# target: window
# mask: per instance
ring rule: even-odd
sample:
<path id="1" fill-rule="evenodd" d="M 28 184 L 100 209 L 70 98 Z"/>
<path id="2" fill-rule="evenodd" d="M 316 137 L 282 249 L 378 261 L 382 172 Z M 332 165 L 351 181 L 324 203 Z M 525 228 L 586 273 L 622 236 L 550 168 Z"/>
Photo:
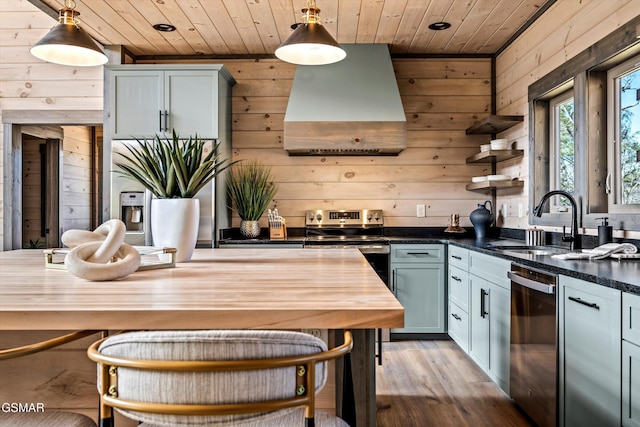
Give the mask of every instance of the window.
<path id="1" fill-rule="evenodd" d="M 550 116 L 549 120 L 550 128 L 549 142 L 550 146 L 549 152 L 550 156 L 550 188 L 563 190 L 573 194 L 574 190 L 575 160 L 575 145 L 574 106 L 573 91 L 568 91 L 554 98 L 550 102 Z M 570 203 L 566 198 L 560 197 L 554 197 L 550 202 L 552 206 L 552 210 L 559 211 L 567 211 L 567 207 Z"/>
<path id="2" fill-rule="evenodd" d="M 631 59 L 608 71 L 607 76 L 608 98 L 608 143 L 607 147 L 608 169 L 606 190 L 609 195 L 609 212 L 627 212 L 640 209 L 640 56 Z"/>
<path id="3" fill-rule="evenodd" d="M 576 55 L 529 86 L 528 90 L 531 143 L 529 155 L 529 223 L 533 225 L 563 225 L 571 221 L 563 199 L 551 200 L 541 218 L 534 216 L 532 210 L 549 190 L 562 189 L 574 195 L 579 208 L 578 227 L 595 228 L 601 224 L 601 217 L 608 217 L 613 228 L 640 231 L 640 28 L 635 19 L 618 28 L 586 50 Z"/>

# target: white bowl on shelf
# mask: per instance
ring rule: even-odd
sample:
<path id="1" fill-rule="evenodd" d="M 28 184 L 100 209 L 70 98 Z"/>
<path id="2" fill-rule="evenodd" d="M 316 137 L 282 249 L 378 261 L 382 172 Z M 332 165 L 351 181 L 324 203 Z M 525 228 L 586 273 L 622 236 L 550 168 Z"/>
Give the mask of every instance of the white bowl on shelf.
<path id="1" fill-rule="evenodd" d="M 489 175 L 486 177 L 488 181 L 507 181 L 511 180 L 511 177 L 507 175 Z"/>
<path id="2" fill-rule="evenodd" d="M 475 176 L 477 177 L 472 177 L 472 183 L 478 183 L 487 181 L 487 176 Z"/>
<path id="3" fill-rule="evenodd" d="M 484 144 L 480 146 L 480 151 L 483 152 L 489 151 L 491 148 L 491 144 Z"/>
<path id="4" fill-rule="evenodd" d="M 508 139 L 494 139 L 496 140 L 491 140 L 490 144 L 490 148 L 494 150 L 503 150 L 508 149 L 511 147 L 512 143 L 509 142 Z"/>

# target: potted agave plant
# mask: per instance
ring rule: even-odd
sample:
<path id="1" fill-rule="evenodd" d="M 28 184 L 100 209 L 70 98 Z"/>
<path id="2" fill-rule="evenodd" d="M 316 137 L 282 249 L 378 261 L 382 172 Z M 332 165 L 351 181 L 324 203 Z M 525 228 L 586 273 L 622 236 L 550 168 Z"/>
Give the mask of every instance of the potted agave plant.
<path id="1" fill-rule="evenodd" d="M 273 199 L 277 191 L 277 187 L 272 181 L 270 167 L 264 165 L 256 161 L 250 161 L 250 162 L 234 165 L 227 177 L 227 191 L 228 199 L 232 204 L 232 208 L 236 210 L 241 220 L 240 227 L 240 233 L 247 238 L 255 238 L 259 236 L 260 232 L 259 220 L 266 210 Z"/>
<path id="2" fill-rule="evenodd" d="M 190 261 L 197 239 L 199 220 L 199 199 L 194 197 L 202 188 L 232 164 L 226 159 L 222 159 L 219 153 L 219 142 L 215 142 L 208 154 L 206 148 L 207 140 L 199 139 L 196 135 L 182 141 L 174 129 L 172 139 L 163 139 L 156 135 L 153 141 L 137 141 L 138 145 L 125 145 L 129 153 L 119 153 L 125 161 L 113 162 L 120 168 L 118 172 L 138 182 L 150 191 L 154 196 L 151 202 L 151 232 L 155 247 L 176 247 L 176 262 Z"/>

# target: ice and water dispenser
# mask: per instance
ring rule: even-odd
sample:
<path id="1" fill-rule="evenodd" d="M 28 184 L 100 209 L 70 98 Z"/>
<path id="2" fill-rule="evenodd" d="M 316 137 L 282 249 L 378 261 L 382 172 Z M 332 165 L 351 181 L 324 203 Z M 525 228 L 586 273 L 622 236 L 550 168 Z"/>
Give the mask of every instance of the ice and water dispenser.
<path id="1" fill-rule="evenodd" d="M 140 191 L 126 191 L 120 193 L 120 219 L 125 223 L 127 237 L 125 240 L 129 241 L 133 244 L 144 244 L 145 238 L 145 229 L 144 222 L 146 221 L 145 202 L 145 193 Z"/>

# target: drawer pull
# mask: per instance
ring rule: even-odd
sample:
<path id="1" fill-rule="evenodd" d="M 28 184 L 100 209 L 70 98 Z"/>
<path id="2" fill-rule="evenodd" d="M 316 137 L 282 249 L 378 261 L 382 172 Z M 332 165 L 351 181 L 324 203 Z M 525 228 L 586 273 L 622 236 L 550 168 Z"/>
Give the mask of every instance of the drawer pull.
<path id="1" fill-rule="evenodd" d="M 407 255 L 430 255 L 430 253 L 428 252 L 407 252 Z"/>
<path id="2" fill-rule="evenodd" d="M 462 279 L 456 276 L 451 276 L 452 279 L 459 282 L 462 282 Z"/>
<path id="3" fill-rule="evenodd" d="M 456 320 L 460 321 L 462 320 L 461 317 L 454 313 L 452 313 L 452 318 L 453 316 Z"/>
<path id="4" fill-rule="evenodd" d="M 595 303 L 590 303 L 585 301 L 578 297 L 573 297 L 569 296 L 568 299 L 575 302 L 586 306 L 598 310 L 601 308 Z"/>
<path id="5" fill-rule="evenodd" d="M 489 314 L 486 310 L 486 305 L 485 296 L 489 296 L 489 292 L 481 288 L 480 291 L 480 314 L 482 318 L 484 318 Z"/>
<path id="6" fill-rule="evenodd" d="M 458 260 L 462 260 L 462 257 L 454 255 L 451 255 L 451 257 Z"/>

